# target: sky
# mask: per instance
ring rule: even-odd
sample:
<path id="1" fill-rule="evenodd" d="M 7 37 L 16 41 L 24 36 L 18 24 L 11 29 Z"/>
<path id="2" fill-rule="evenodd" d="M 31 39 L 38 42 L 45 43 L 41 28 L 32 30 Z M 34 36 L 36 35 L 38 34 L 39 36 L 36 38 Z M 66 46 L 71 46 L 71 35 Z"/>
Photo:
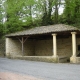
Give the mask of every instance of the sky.
<path id="1" fill-rule="evenodd" d="M 65 6 L 61 6 L 59 9 L 59 14 L 61 15 L 63 13 L 64 7 Z"/>

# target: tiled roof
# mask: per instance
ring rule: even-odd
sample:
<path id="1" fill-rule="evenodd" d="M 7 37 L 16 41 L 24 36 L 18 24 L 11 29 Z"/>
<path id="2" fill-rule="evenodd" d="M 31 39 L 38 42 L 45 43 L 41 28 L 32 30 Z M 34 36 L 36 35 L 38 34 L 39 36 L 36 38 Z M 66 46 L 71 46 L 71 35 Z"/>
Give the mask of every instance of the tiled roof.
<path id="1" fill-rule="evenodd" d="M 31 35 L 42 34 L 50 33 L 54 32 L 52 33 L 57 32 L 70 31 L 79 31 L 79 29 L 75 27 L 63 24 L 55 24 L 57 25 L 53 25 L 45 26 L 37 27 L 30 29 L 18 32 L 14 33 L 13 33 L 6 35 L 6 37 L 13 36 L 27 35 Z"/>

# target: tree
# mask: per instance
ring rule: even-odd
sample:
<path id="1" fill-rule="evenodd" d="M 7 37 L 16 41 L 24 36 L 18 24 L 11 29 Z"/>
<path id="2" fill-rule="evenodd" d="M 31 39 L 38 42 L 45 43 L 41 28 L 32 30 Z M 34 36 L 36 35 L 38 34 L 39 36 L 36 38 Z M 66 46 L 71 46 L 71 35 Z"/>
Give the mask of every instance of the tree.
<path id="1" fill-rule="evenodd" d="M 44 8 L 43 13 L 44 11 L 42 19 L 42 25 L 46 25 L 57 24 L 59 21 L 58 22 L 59 18 L 58 20 L 59 13 L 60 12 L 58 12 L 61 5 L 62 5 L 62 1 L 60 0 L 44 0 Z"/>
<path id="2" fill-rule="evenodd" d="M 65 23 L 73 25 L 75 25 L 79 26 L 80 20 L 80 0 L 65 0 L 65 6 L 64 13 Z"/>
<path id="3" fill-rule="evenodd" d="M 7 11 L 7 17 L 6 15 L 7 19 L 7 20 L 5 24 L 7 27 L 6 31 L 7 33 L 11 32 L 9 33 L 21 30 L 25 28 L 29 28 L 37 24 L 32 23 L 36 21 L 34 21 L 35 19 L 34 20 L 35 12 L 37 12 L 36 9 L 36 0 L 22 0 L 24 1 L 16 0 L 17 1 L 13 0 L 14 1 L 10 0 L 5 1 L 8 3 L 6 3 L 7 5 L 6 11 L 7 9 L 6 13 Z"/>
<path id="4" fill-rule="evenodd" d="M 76 25 L 80 25 L 80 0 L 65 0 L 65 2 L 64 4 L 62 0 L 6 0 L 5 4 L 3 10 L 4 8 L 3 12 L 0 6 L 0 10 L 2 14 L 5 10 L 5 12 L 7 14 L 5 14 L 3 18 L 2 19 L 2 15 L 1 13 L 0 15 L 1 21 L 2 21 L 4 17 L 6 21 L 4 24 L 4 32 L 6 33 L 10 33 L 25 29 L 37 26 L 48 25 L 60 23 L 64 23 Z M 64 11 L 62 15 L 59 15 L 59 10 L 61 5 L 64 5 Z"/>
<path id="5" fill-rule="evenodd" d="M 4 27 L 5 15 L 5 6 L 4 8 L 5 4 L 5 0 L 0 0 L 0 36 L 3 36 L 5 31 Z"/>
<path id="6" fill-rule="evenodd" d="M 7 5 L 6 10 L 6 17 L 7 19 L 4 25 L 5 25 L 5 33 L 9 33 L 17 31 L 22 29 L 22 24 L 20 23 L 22 23 L 19 19 L 18 13 L 20 9 L 20 7 L 18 5 L 22 5 L 20 4 L 21 3 L 17 4 L 18 2 L 18 0 L 14 1 L 16 0 L 7 0 L 6 3 L 6 7 Z"/>
<path id="7" fill-rule="evenodd" d="M 74 13 L 74 17 L 76 26 L 80 26 L 80 0 L 75 0 L 75 4 Z"/>
<path id="8" fill-rule="evenodd" d="M 43 8 L 43 14 L 42 21 L 42 25 L 49 25 L 53 23 L 51 17 L 52 8 L 52 4 L 53 0 L 43 0 L 43 6 L 42 4 Z"/>
<path id="9" fill-rule="evenodd" d="M 4 23 L 3 22 L 4 15 L 5 13 L 4 8 L 4 4 L 5 0 L 0 0 L 0 24 Z"/>

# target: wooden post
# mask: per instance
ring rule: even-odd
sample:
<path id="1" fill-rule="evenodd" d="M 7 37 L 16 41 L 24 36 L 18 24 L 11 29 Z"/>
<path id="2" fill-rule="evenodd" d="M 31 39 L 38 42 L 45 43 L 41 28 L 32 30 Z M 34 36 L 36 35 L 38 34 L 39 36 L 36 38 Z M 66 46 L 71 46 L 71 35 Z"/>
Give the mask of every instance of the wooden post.
<path id="1" fill-rule="evenodd" d="M 21 38 L 21 39 L 17 37 L 21 43 L 22 47 L 22 55 L 24 55 L 24 44 L 27 39 L 28 39 L 28 35 L 24 41 L 24 37 Z"/>
<path id="2" fill-rule="evenodd" d="M 24 41 L 23 43 L 24 39 L 22 36 L 22 55 L 24 55 Z"/>

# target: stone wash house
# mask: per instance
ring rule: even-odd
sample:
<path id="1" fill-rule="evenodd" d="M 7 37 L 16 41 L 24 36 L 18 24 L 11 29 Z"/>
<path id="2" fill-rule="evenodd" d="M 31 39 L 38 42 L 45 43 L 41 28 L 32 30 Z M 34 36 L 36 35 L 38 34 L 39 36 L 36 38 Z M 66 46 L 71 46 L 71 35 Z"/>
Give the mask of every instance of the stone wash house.
<path id="1" fill-rule="evenodd" d="M 23 31 L 18 32 L 6 35 L 6 56 L 11 58 L 15 58 L 29 60 L 43 61 L 50 62 L 64 62 L 79 63 L 80 61 L 80 56 L 79 58 L 80 54 L 80 30 L 77 28 L 72 26 L 61 24 L 55 24 L 57 25 L 53 25 L 45 26 L 37 27 Z"/>

